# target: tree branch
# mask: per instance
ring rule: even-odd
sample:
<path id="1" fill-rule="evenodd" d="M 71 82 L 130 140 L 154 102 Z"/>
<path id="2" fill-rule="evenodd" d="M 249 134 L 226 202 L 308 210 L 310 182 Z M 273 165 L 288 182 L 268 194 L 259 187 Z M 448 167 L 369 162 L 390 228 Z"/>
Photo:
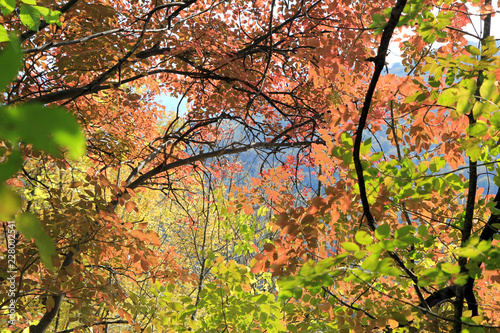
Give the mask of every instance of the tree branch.
<path id="1" fill-rule="evenodd" d="M 159 165 L 146 173 L 140 176 L 129 185 L 127 188 L 134 189 L 153 177 L 163 172 L 182 166 L 205 160 L 210 158 L 239 153 L 253 149 L 264 148 L 291 148 L 301 146 L 305 146 L 313 144 L 321 144 L 324 142 L 318 141 L 306 141 L 302 142 L 285 142 L 281 143 L 267 142 L 261 142 L 240 146 L 242 147 L 226 148 L 193 156 L 166 164 Z"/>
<path id="2" fill-rule="evenodd" d="M 431 308 L 436 305 L 441 303 L 454 297 L 456 297 L 458 285 L 451 285 L 435 292 L 426 298 L 426 302 Z M 499 223 L 499 215 L 492 214 L 489 219 L 487 224 L 484 227 L 480 235 L 480 241 L 490 241 L 493 237 L 499 230 L 492 225 Z M 500 189 L 499 188 L 493 202 L 497 202 L 495 208 L 500 210 Z M 471 290 L 473 294 L 472 287 L 475 279 L 469 276 L 466 286 L 466 290 Z M 477 312 L 473 312 L 473 317 L 478 315 L 477 301 L 474 308 L 474 303 L 468 303 L 469 309 Z M 479 261 L 478 265 L 479 267 L 483 264 Z M 471 297 L 467 295 L 466 299 L 469 301 L 467 297 Z M 419 306 L 423 306 L 420 303 Z"/>
<path id="3" fill-rule="evenodd" d="M 469 159 L 469 185 L 464 220 L 464 225 L 462 229 L 461 246 L 466 247 L 472 233 L 474 213 L 476 201 L 477 183 L 477 161 L 473 161 Z M 458 286 L 456 295 L 454 317 L 455 321 L 454 326 L 454 330 L 458 333 L 462 332 L 462 319 L 464 298 L 467 300 L 468 309 L 472 311 L 472 316 L 478 316 L 479 314 L 477 301 L 474 292 L 474 279 L 469 277 L 465 286 Z M 490 36 L 491 24 L 491 13 L 485 17 L 484 22 L 483 36 L 481 40 L 483 45 L 484 39 Z M 461 273 L 468 274 L 469 271 L 467 267 L 468 259 L 464 257 L 459 259 Z M 477 88 L 475 94 L 480 97 L 480 89 L 483 83 L 483 71 L 480 71 L 477 81 Z M 468 116 L 470 126 L 474 125 L 476 122 L 472 109 Z M 486 0 L 484 5 L 491 5 L 491 0 Z M 484 60 L 483 55 L 480 59 Z"/>
<path id="4" fill-rule="evenodd" d="M 353 151 L 353 157 L 360 191 L 360 195 L 364 214 L 368 221 L 369 227 L 374 231 L 376 227 L 374 218 L 371 213 L 368 201 L 366 188 L 360 156 L 360 151 L 362 140 L 362 134 L 367 122 L 369 111 L 378 80 L 385 65 L 386 54 L 395 28 L 396 27 L 402 12 L 406 4 L 406 0 L 398 0 L 392 11 L 388 22 L 383 32 L 377 54 L 374 60 L 375 68 L 369 87 L 366 94 L 356 134 Z"/>
<path id="5" fill-rule="evenodd" d="M 53 297 L 54 301 L 54 307 L 49 311 L 45 312 L 45 313 L 37 325 L 31 325 L 29 329 L 29 333 L 43 333 L 49 326 L 57 314 L 59 310 L 63 298 L 63 294 L 62 292 L 54 296 L 48 296 Z M 64 261 L 61 266 L 61 270 L 68 266 L 74 262 L 74 253 L 71 249 L 66 256 Z"/>

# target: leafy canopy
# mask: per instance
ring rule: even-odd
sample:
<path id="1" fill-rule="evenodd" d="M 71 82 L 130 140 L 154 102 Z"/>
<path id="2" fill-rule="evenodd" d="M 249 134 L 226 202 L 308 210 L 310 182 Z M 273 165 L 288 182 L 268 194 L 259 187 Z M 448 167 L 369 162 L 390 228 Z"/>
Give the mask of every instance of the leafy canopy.
<path id="1" fill-rule="evenodd" d="M 0 278 L 8 293 L 1 293 L 0 311 L 7 314 L 14 299 L 16 313 L 0 326 L 34 332 L 104 331 L 171 332 L 346 332 L 350 331 L 487 332 L 500 328 L 498 222 L 500 207 L 498 154 L 500 138 L 500 64 L 494 6 L 490 0 L 296 1 L 169 1 L 101 0 L 90 3 L 74 0 L 65 2 L 1 0 L 0 53 L 2 102 L 0 106 L 0 219 L 6 231 L 1 243 Z M 15 240 L 15 271 L 8 270 L 9 237 Z M 401 51 L 400 64 L 386 64 L 393 49 Z M 179 101 L 179 105 L 160 104 L 166 94 Z M 10 289 L 10 274 L 15 275 L 15 289 Z"/>

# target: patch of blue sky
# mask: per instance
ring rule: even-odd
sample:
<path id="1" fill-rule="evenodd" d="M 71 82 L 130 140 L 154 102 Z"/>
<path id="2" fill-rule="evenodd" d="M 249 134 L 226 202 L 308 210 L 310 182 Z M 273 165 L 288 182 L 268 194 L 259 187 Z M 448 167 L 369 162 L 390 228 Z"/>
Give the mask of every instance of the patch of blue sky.
<path id="1" fill-rule="evenodd" d="M 176 97 L 166 94 L 161 94 L 163 95 L 159 95 L 156 99 L 155 102 L 163 106 L 165 106 L 166 110 L 166 112 L 170 114 L 172 112 L 177 114 L 181 117 L 186 115 L 187 113 L 187 100 L 185 97 L 184 99 Z"/>

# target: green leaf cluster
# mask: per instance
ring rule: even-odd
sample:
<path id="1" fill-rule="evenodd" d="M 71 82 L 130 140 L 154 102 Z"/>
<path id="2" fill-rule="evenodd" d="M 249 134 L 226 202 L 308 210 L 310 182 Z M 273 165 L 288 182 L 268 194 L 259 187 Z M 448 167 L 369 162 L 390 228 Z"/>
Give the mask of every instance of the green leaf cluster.
<path id="1" fill-rule="evenodd" d="M 283 316 L 283 304 L 277 301 L 274 294 L 260 289 L 255 285 L 257 281 L 255 275 L 251 273 L 248 267 L 238 264 L 234 261 L 226 262 L 219 256 L 216 261 L 211 263 L 213 275 L 212 280 L 204 285 L 199 295 L 199 300 L 196 304 L 191 297 L 184 296 L 176 298 L 172 292 L 176 288 L 173 284 L 168 292 L 164 287 L 159 287 L 160 304 L 163 309 L 161 315 L 163 319 L 159 324 L 179 332 L 191 331 L 196 332 L 219 332 L 223 331 L 238 332 L 261 332 L 263 328 L 268 332 L 287 332 L 282 322 Z"/>
<path id="2" fill-rule="evenodd" d="M 0 106 L 0 140 L 4 142 L 0 153 L 0 203 L 0 219 L 5 220 L 12 220 L 21 206 L 21 199 L 15 192 L 5 187 L 4 182 L 16 174 L 21 167 L 23 162 L 21 147 L 27 144 L 40 151 L 50 154 L 55 157 L 62 157 L 62 149 L 67 150 L 70 157 L 75 158 L 83 155 L 85 151 L 85 138 L 74 116 L 61 108 L 47 108 L 39 104 L 34 103 L 17 106 Z M 55 253 L 55 246 L 53 241 L 44 231 L 41 223 L 36 216 L 26 213 L 15 216 L 17 229 L 28 239 L 34 239 L 42 261 L 46 266 L 52 269 L 51 258 Z M 18 41 L 14 39 L 0 54 L 0 66 L 5 69 L 0 74 L 0 90 L 4 90 L 17 75 L 20 68 L 22 57 Z M 11 2 L 2 1 L 2 9 Z"/>
<path id="3" fill-rule="evenodd" d="M 41 17 L 47 24 L 53 24 L 60 25 L 62 24 L 59 19 L 61 12 L 52 10 L 42 6 L 37 6 L 35 0 L 21 0 L 22 3 L 19 8 L 19 18 L 22 24 L 29 28 L 30 30 L 37 31 L 41 23 Z M 0 8 L 3 16 L 10 15 L 16 8 L 16 0 L 0 0 Z M 0 42 L 5 42 L 11 40 L 7 31 L 3 25 L 0 25 Z"/>

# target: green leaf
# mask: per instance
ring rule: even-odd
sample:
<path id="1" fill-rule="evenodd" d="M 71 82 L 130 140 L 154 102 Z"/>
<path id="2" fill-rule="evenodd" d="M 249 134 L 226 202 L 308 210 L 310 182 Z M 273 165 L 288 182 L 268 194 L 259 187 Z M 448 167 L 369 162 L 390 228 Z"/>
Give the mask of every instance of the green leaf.
<path id="1" fill-rule="evenodd" d="M 455 190 L 459 189 L 463 189 L 464 185 L 464 183 L 460 177 L 458 175 L 454 174 L 450 174 L 445 177 L 446 182 L 449 184 L 450 188 L 454 189 Z"/>
<path id="2" fill-rule="evenodd" d="M 482 252 L 487 252 L 491 247 L 491 241 L 481 240 L 479 244 L 477 246 L 478 250 Z"/>
<path id="3" fill-rule="evenodd" d="M 456 110 L 459 115 L 463 115 L 468 113 L 471 109 L 473 105 L 470 102 L 470 95 L 466 94 L 460 96 L 457 101 Z"/>
<path id="4" fill-rule="evenodd" d="M 456 253 L 461 257 L 465 257 L 475 259 L 482 255 L 482 254 L 478 249 L 471 245 L 457 249 Z"/>
<path id="5" fill-rule="evenodd" d="M 41 23 L 40 14 L 37 9 L 32 6 L 25 4 L 23 4 L 20 9 L 20 16 L 21 22 L 25 25 L 31 30 L 37 31 Z"/>
<path id="6" fill-rule="evenodd" d="M 475 137 L 481 137 L 488 133 L 488 126 L 485 122 L 481 121 L 477 121 L 476 123 L 468 125 L 466 131 L 470 136 Z"/>
<path id="7" fill-rule="evenodd" d="M 397 277 L 402 275 L 403 274 L 401 270 L 394 266 L 387 266 L 380 268 L 380 273 L 384 275 L 387 275 Z"/>
<path id="8" fill-rule="evenodd" d="M 346 151 L 343 156 L 342 159 L 344 164 L 348 165 L 352 162 L 353 158 L 353 153 L 350 151 Z"/>
<path id="9" fill-rule="evenodd" d="M 453 106 L 456 100 L 457 99 L 456 94 L 458 90 L 457 88 L 450 88 L 448 89 L 443 91 L 438 98 L 437 102 L 441 105 L 450 107 Z"/>
<path id="10" fill-rule="evenodd" d="M 36 5 L 36 1 L 34 0 L 21 0 L 21 2 L 22 2 L 29 5 Z"/>
<path id="11" fill-rule="evenodd" d="M 278 279 L 278 284 L 280 292 L 283 290 L 291 290 L 299 286 L 301 282 L 301 280 L 297 278 L 293 277 L 289 277 L 279 280 Z"/>
<path id="12" fill-rule="evenodd" d="M 409 96 L 405 99 L 405 103 L 409 103 L 413 102 L 417 100 L 417 102 L 420 96 L 424 96 L 425 98 L 425 93 L 419 91 L 415 93 L 414 94 Z"/>
<path id="13" fill-rule="evenodd" d="M 59 20 L 61 13 L 60 11 L 54 11 L 48 8 L 39 6 L 33 6 L 43 17 L 46 22 L 50 24 L 55 24 L 59 25 L 63 24 Z"/>
<path id="14" fill-rule="evenodd" d="M 356 252 L 360 250 L 359 246 L 356 244 L 352 242 L 344 242 L 341 244 L 343 248 L 350 252 Z"/>
<path id="15" fill-rule="evenodd" d="M 0 6 L 2 10 L 2 14 L 5 16 L 9 15 L 10 13 L 14 11 L 16 3 L 16 1 L 14 0 L 0 0 Z"/>
<path id="16" fill-rule="evenodd" d="M 0 92 L 4 90 L 9 84 L 17 75 L 20 67 L 22 59 L 22 55 L 17 38 L 13 38 L 11 42 L 0 54 L 0 64 L 2 69 L 0 72 Z M 0 30 L 0 38 L 1 36 L 1 28 Z"/>
<path id="17" fill-rule="evenodd" d="M 471 78 L 472 79 L 462 79 L 459 84 L 459 86 L 465 88 L 465 89 L 468 93 L 467 95 L 471 96 L 476 93 L 477 87 L 477 85 L 476 80 Z"/>
<path id="18" fill-rule="evenodd" d="M 18 194 L 11 190 L 0 184 L 0 220 L 4 221 L 8 221 L 12 220 L 14 216 L 21 207 L 21 199 Z"/>
<path id="19" fill-rule="evenodd" d="M 62 147 L 68 148 L 70 158 L 76 158 L 82 156 L 85 152 L 86 145 L 84 136 L 74 116 L 69 113 L 65 110 L 59 107 L 51 108 L 45 108 L 41 104 L 33 103 L 4 109 L 0 109 L 0 137 L 13 141 L 21 140 L 32 145 L 35 148 L 55 156 L 60 156 Z"/>
<path id="20" fill-rule="evenodd" d="M 182 303 L 189 304 L 187 303 L 192 303 L 192 301 L 191 297 L 186 296 L 182 296 L 181 298 L 180 296 L 180 300 Z"/>
<path id="21" fill-rule="evenodd" d="M 365 259 L 361 265 L 361 268 L 368 271 L 376 271 L 377 267 L 378 269 L 379 262 L 379 258 L 380 254 L 378 253 L 373 253 L 366 259 Z"/>
<path id="22" fill-rule="evenodd" d="M 6 30 L 3 26 L 4 25 L 0 25 L 0 42 L 6 42 L 10 40 L 10 39 Z"/>
<path id="23" fill-rule="evenodd" d="M 415 229 L 413 226 L 409 225 L 405 226 L 404 226 L 396 230 L 395 234 L 395 238 L 402 238 L 410 234 L 413 234 L 415 230 Z"/>
<path id="24" fill-rule="evenodd" d="M 457 276 L 454 282 L 458 285 L 461 286 L 465 285 L 468 281 L 469 277 L 467 273 L 463 273 L 465 274 L 459 274 L 458 278 Z"/>
<path id="25" fill-rule="evenodd" d="M 480 159 L 482 151 L 480 147 L 476 146 L 471 146 L 473 147 L 469 147 L 466 151 L 466 155 L 474 162 Z"/>
<path id="26" fill-rule="evenodd" d="M 386 17 L 385 15 L 376 13 L 372 17 L 373 22 L 370 26 L 370 28 L 375 28 L 380 27 L 383 23 L 384 25 L 386 21 Z"/>
<path id="27" fill-rule="evenodd" d="M 495 84 L 496 80 L 495 74 L 493 73 L 487 75 L 480 88 L 480 96 L 487 100 L 490 100 L 497 91 Z"/>
<path id="28" fill-rule="evenodd" d="M 391 233 L 391 230 L 389 225 L 387 224 L 381 224 L 375 231 L 375 237 L 380 240 L 382 240 L 389 237 Z"/>
<path id="29" fill-rule="evenodd" d="M 29 213 L 22 213 L 16 216 L 16 227 L 19 231 L 25 238 L 34 240 L 39 252 L 41 259 L 45 266 L 51 270 L 55 269 L 54 268 L 51 261 L 52 257 L 56 255 L 56 248 L 54 243 L 50 236 L 45 232 L 39 219 L 35 216 Z"/>
<path id="30" fill-rule="evenodd" d="M 422 276 L 426 276 L 432 278 L 436 278 L 440 273 L 439 269 L 436 267 L 432 267 L 424 270 L 419 274 Z"/>
<path id="31" fill-rule="evenodd" d="M 419 166 L 417 167 L 419 172 L 424 173 L 428 170 L 427 164 L 426 166 L 424 163 L 421 163 L 417 165 Z"/>
<path id="32" fill-rule="evenodd" d="M 366 232 L 364 231 L 359 231 L 355 234 L 355 238 L 357 242 L 363 245 L 368 245 L 372 243 L 373 241 L 372 236 Z"/>
<path id="33" fill-rule="evenodd" d="M 399 312 L 392 312 L 391 314 L 394 319 L 402 325 L 406 325 L 408 324 L 408 320 L 406 316 L 403 313 Z"/>
<path id="34" fill-rule="evenodd" d="M 383 155 L 383 152 L 377 152 L 379 153 L 375 153 L 370 157 L 370 161 L 372 162 L 377 161 L 381 159 Z"/>
<path id="35" fill-rule="evenodd" d="M 3 182 L 7 180 L 17 173 L 20 169 L 23 163 L 23 159 L 19 150 L 13 150 L 9 156 L 8 154 L 7 160 L 0 164 L 0 182 Z M 0 155 L 1 159 L 6 157 Z"/>
<path id="36" fill-rule="evenodd" d="M 467 45 L 465 48 L 467 52 L 468 52 L 473 55 L 478 56 L 481 54 L 481 51 L 477 48 L 471 45 Z"/>
<path id="37" fill-rule="evenodd" d="M 460 272 L 460 267 L 459 265 L 455 265 L 451 263 L 442 263 L 440 267 L 443 272 L 450 274 L 456 274 Z"/>
<path id="38" fill-rule="evenodd" d="M 318 274 L 323 274 L 328 271 L 329 271 L 332 265 L 334 265 L 335 261 L 335 258 L 331 257 L 323 260 L 320 260 L 316 265 L 314 269 L 314 271 Z"/>
<path id="39" fill-rule="evenodd" d="M 371 138 L 368 138 L 367 140 L 363 142 L 360 148 L 360 154 L 362 155 L 367 154 L 370 150 L 372 142 L 371 143 Z"/>
<path id="40" fill-rule="evenodd" d="M 10 41 L 9 35 L 5 29 L 3 25 L 0 24 L 0 43 L 5 42 L 6 42 Z"/>
<path id="41" fill-rule="evenodd" d="M 345 147 L 349 149 L 353 147 L 353 140 L 351 136 L 348 132 L 343 132 L 341 135 L 341 141 L 344 145 Z"/>
<path id="42" fill-rule="evenodd" d="M 500 112 L 495 112 L 490 119 L 490 123 L 496 127 L 497 129 L 500 128 Z"/>
<path id="43" fill-rule="evenodd" d="M 427 237 L 428 233 L 428 228 L 424 225 L 423 224 L 418 227 L 417 232 L 419 235 L 423 237 Z"/>

